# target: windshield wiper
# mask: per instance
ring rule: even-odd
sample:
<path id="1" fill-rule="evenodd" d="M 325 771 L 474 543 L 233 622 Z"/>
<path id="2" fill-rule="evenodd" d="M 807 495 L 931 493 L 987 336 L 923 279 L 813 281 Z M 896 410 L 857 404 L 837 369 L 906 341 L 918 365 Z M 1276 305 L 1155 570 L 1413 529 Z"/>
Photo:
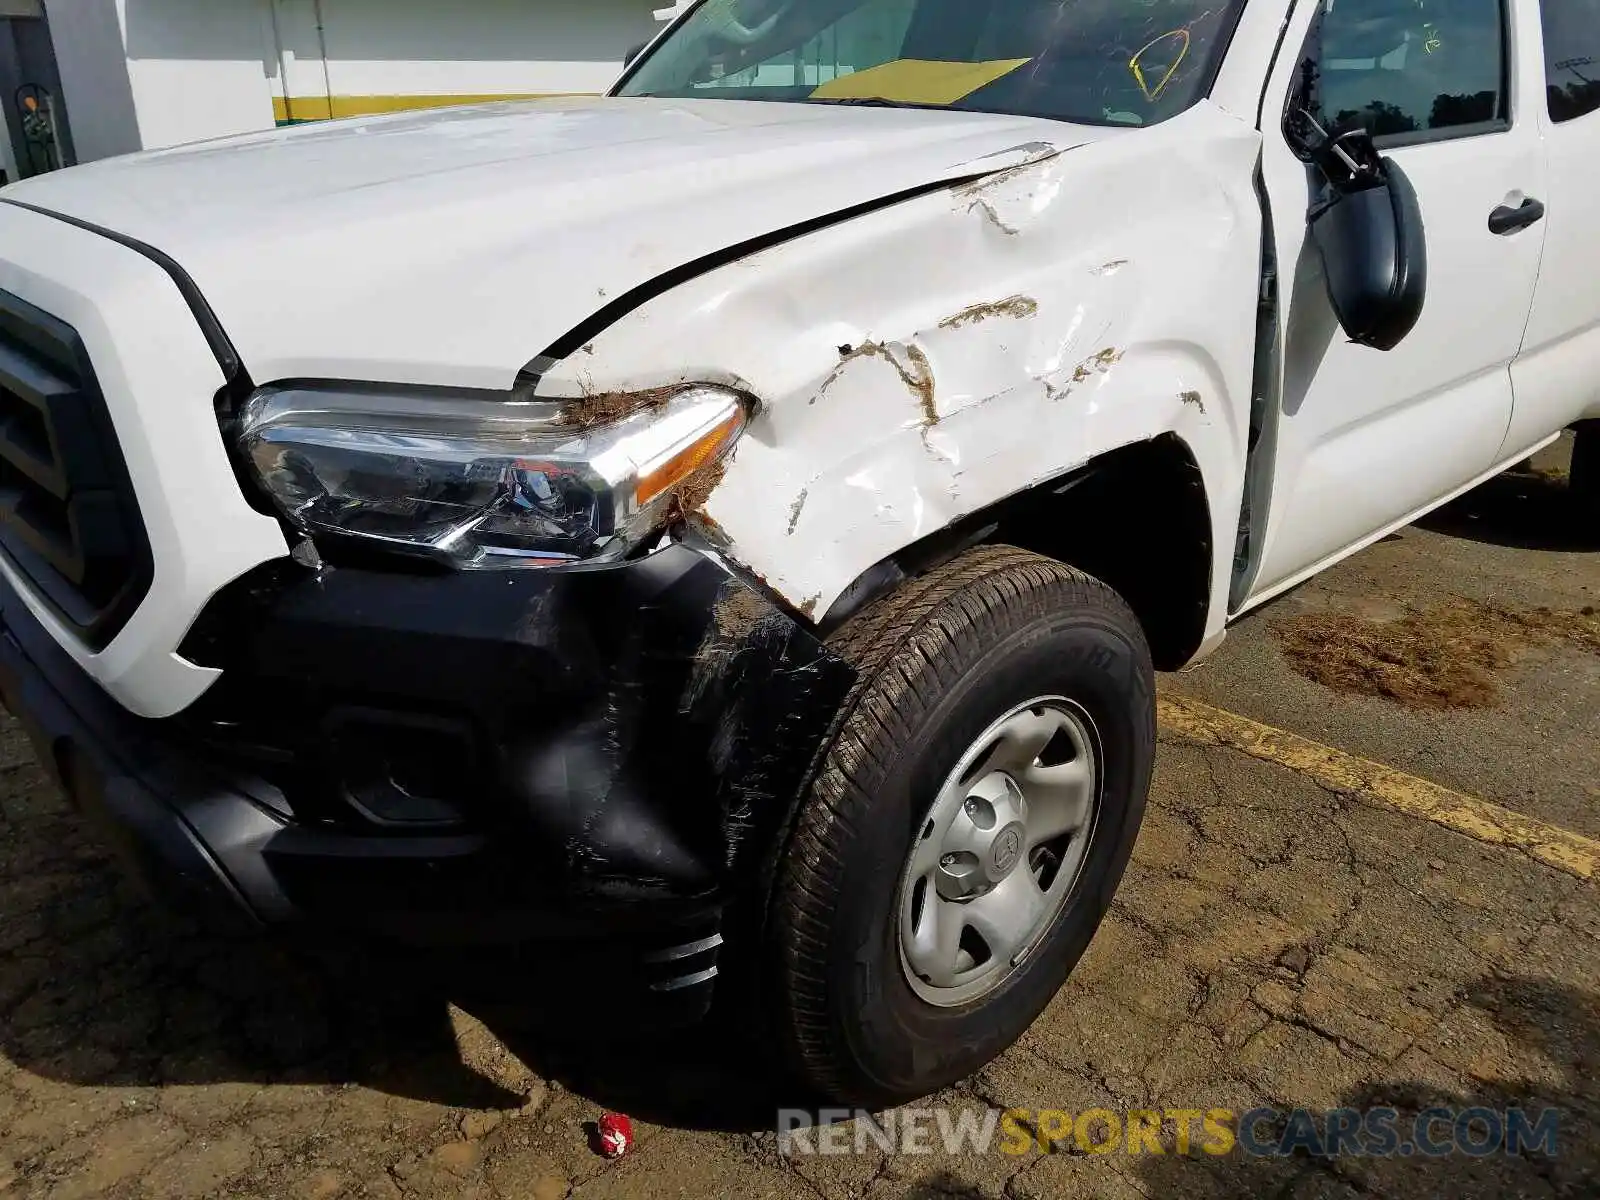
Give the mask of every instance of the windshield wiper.
<path id="1" fill-rule="evenodd" d="M 801 101 L 806 103 L 850 106 L 913 109 L 949 110 L 949 105 L 892 100 L 878 97 L 806 97 Z"/>

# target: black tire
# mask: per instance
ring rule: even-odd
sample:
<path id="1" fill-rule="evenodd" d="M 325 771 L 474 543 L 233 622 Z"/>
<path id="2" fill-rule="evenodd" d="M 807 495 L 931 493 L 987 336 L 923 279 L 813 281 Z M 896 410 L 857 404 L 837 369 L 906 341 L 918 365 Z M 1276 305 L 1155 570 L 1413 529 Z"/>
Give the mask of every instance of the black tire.
<path id="1" fill-rule="evenodd" d="M 843 709 L 776 874 L 770 924 L 772 993 L 787 1059 L 804 1081 L 838 1103 L 878 1108 L 905 1103 L 970 1076 L 1016 1041 L 1048 1004 L 1086 949 L 1121 879 L 1141 823 L 1155 754 L 1154 678 L 1149 649 L 1137 619 L 1115 591 L 1081 572 L 1014 547 L 983 547 L 907 585 L 848 622 L 829 642 L 862 673 Z M 999 716 L 1041 694 L 1074 700 L 1091 719 L 1101 751 L 1100 816 L 1072 898 L 1020 967 L 991 994 L 961 1007 L 938 1007 L 920 998 L 905 979 L 898 946 L 896 900 L 902 868 L 932 797 L 970 744 Z"/>
<path id="2" fill-rule="evenodd" d="M 1572 497 L 1578 508 L 1580 519 L 1586 520 L 1588 532 L 1600 537 L 1600 420 L 1588 420 L 1577 424 L 1570 473 L 1570 486 Z"/>

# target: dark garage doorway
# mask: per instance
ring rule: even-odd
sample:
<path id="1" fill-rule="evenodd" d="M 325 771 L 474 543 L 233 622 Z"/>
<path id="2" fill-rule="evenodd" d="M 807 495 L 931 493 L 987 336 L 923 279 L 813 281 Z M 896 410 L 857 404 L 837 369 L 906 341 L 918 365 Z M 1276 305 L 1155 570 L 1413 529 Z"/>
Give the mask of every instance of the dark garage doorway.
<path id="1" fill-rule="evenodd" d="M 64 98 L 48 22 L 41 0 L 0 0 L 0 101 L 15 160 L 17 176 L 23 178 L 71 165 L 75 160 Z"/>

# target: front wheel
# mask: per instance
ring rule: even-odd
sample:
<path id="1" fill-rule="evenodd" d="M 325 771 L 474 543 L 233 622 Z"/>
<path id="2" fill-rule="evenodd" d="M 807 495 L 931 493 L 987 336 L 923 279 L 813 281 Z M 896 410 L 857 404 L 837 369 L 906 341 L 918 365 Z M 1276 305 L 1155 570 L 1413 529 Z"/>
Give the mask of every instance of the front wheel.
<path id="1" fill-rule="evenodd" d="M 1042 1012 L 1087 947 L 1122 876 L 1142 819 L 1155 747 L 1153 670 L 1141 626 L 1115 591 L 1079 572 L 1016 548 L 987 546 L 901 589 L 845 625 L 832 643 L 860 672 L 777 872 L 770 929 L 781 1038 L 801 1077 L 838 1102 L 878 1108 L 903 1103 L 965 1078 L 1009 1047 Z"/>
<path id="2" fill-rule="evenodd" d="M 1570 474 L 1570 488 L 1579 512 L 1586 522 L 1588 532 L 1600 537 L 1600 420 L 1587 420 L 1577 424 Z"/>

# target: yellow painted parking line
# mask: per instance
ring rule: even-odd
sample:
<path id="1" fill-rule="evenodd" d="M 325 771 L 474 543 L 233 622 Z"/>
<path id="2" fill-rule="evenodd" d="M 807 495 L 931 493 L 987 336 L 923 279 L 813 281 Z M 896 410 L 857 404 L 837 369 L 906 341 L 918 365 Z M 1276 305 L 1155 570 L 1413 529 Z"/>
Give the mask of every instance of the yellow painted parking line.
<path id="1" fill-rule="evenodd" d="M 1263 761 L 1285 766 L 1327 787 L 1350 792 L 1381 807 L 1431 822 L 1485 844 L 1514 848 L 1547 865 L 1589 882 L 1600 878 L 1600 841 L 1289 733 L 1183 697 L 1162 696 L 1157 703 L 1162 727 L 1205 744 L 1227 746 Z"/>

